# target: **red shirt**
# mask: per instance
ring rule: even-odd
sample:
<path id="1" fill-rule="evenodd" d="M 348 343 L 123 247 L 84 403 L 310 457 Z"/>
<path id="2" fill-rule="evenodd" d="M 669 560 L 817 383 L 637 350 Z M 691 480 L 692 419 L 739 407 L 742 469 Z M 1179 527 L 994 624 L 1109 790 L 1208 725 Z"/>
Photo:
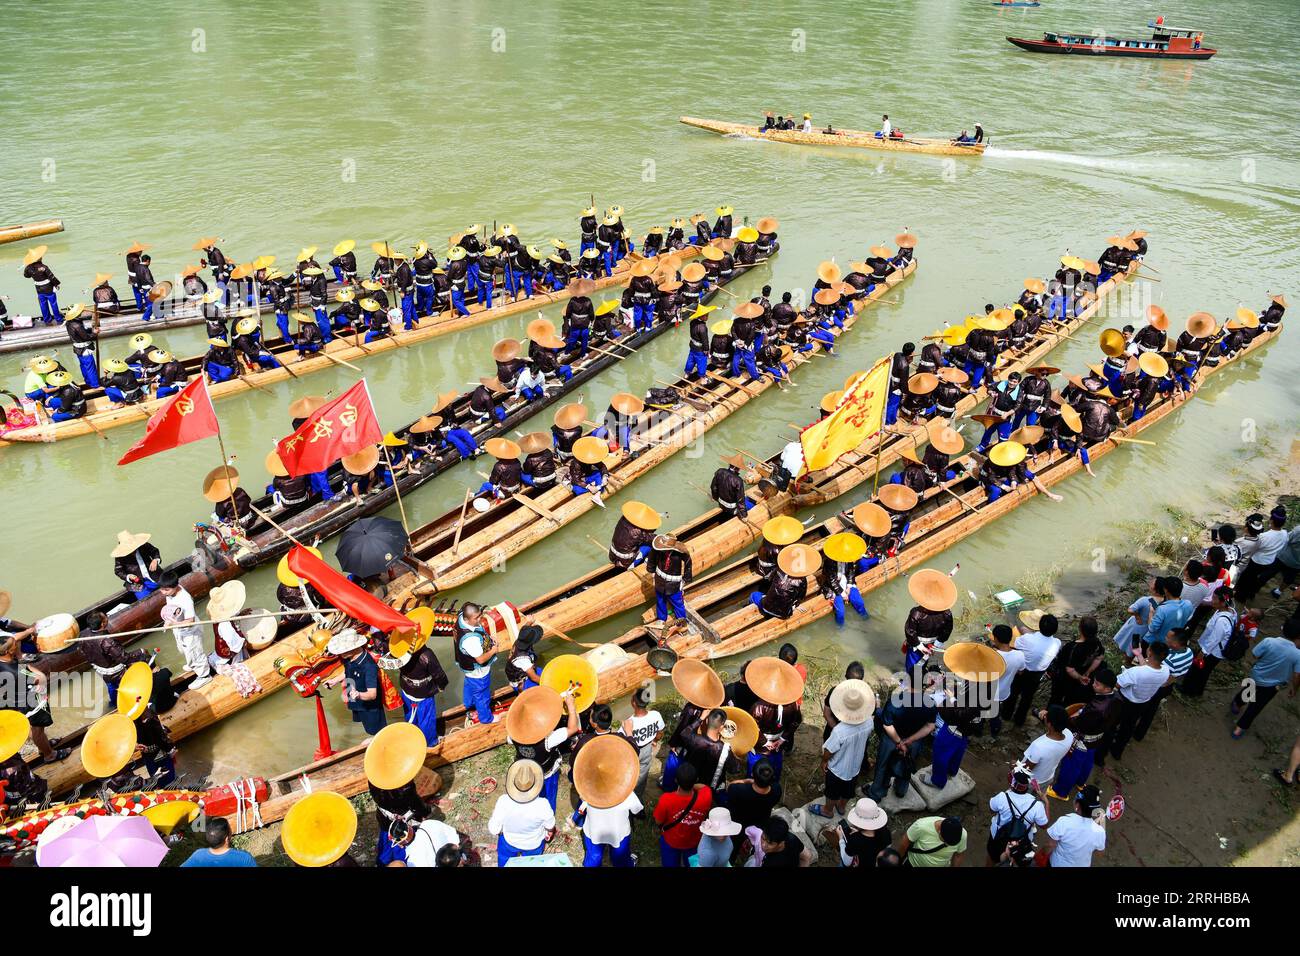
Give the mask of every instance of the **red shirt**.
<path id="1" fill-rule="evenodd" d="M 705 786 L 697 784 L 694 804 L 680 821 L 661 835 L 670 847 L 680 850 L 691 850 L 697 848 L 701 838 L 700 827 L 712 806 L 712 791 Z M 675 792 L 661 796 L 654 810 L 654 818 L 661 826 L 678 817 L 691 801 L 692 795 Z"/>

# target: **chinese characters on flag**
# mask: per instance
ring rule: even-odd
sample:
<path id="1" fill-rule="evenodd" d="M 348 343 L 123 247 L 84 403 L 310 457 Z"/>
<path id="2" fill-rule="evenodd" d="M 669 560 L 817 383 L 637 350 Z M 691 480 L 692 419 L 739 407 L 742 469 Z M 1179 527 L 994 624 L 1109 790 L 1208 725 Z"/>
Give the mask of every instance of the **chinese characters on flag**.
<path id="1" fill-rule="evenodd" d="M 878 432 L 883 423 L 890 376 L 890 358 L 881 360 L 867 372 L 859 374 L 844 391 L 838 405 L 831 414 L 805 429 L 800 436 L 807 472 L 816 471 L 825 468 Z"/>
<path id="2" fill-rule="evenodd" d="M 313 412 L 294 433 L 278 443 L 277 451 L 290 476 L 296 477 L 326 470 L 334 462 L 361 449 L 378 444 L 384 438 L 366 385 L 363 379 L 342 395 Z"/>
<path id="3" fill-rule="evenodd" d="M 149 419 L 144 436 L 131 447 L 117 464 L 123 465 L 190 442 L 217 435 L 219 427 L 204 376 L 199 376 L 169 400 Z"/>

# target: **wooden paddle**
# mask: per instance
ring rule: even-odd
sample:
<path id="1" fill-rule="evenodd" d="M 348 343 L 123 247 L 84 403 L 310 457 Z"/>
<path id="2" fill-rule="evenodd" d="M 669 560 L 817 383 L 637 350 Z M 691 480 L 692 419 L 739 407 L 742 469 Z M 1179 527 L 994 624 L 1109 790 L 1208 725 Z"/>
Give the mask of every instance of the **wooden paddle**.
<path id="1" fill-rule="evenodd" d="M 323 355 L 333 363 L 346 367 L 359 373 L 363 371 L 355 365 L 330 354 L 329 352 L 322 348 L 319 354 Z"/>

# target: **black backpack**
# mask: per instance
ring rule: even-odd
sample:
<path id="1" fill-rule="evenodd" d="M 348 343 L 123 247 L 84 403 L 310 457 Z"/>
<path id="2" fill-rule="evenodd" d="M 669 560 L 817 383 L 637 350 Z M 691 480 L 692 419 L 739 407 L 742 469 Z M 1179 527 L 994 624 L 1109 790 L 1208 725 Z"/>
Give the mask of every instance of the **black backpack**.
<path id="1" fill-rule="evenodd" d="M 1241 620 L 1239 616 L 1234 619 L 1232 632 L 1221 650 L 1221 655 L 1225 661 L 1238 661 L 1244 656 L 1249 647 L 1250 641 L 1249 636 L 1241 625 Z"/>
<path id="2" fill-rule="evenodd" d="M 1011 791 L 1004 791 L 1012 818 L 999 827 L 993 838 L 999 847 L 1004 847 L 1012 840 L 1026 840 L 1030 833 L 1030 827 L 1025 818 L 1030 810 L 1035 806 L 1036 800 L 1029 802 L 1023 812 L 1017 810 L 1015 804 L 1010 798 Z"/>

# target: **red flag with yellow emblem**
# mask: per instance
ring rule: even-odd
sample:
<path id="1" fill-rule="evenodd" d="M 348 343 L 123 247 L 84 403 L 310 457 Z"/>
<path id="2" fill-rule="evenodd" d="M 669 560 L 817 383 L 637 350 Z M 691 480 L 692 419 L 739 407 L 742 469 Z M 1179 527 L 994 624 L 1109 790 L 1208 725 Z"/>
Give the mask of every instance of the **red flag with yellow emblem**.
<path id="1" fill-rule="evenodd" d="M 149 419 L 144 436 L 132 446 L 117 463 L 123 465 L 201 439 L 219 434 L 219 426 L 204 376 L 200 375 L 170 399 Z"/>
<path id="2" fill-rule="evenodd" d="M 323 471 L 341 458 L 381 442 L 383 435 L 365 381 L 361 380 L 336 399 L 322 406 L 311 414 L 295 432 L 278 443 L 277 451 L 289 475 L 295 477 Z"/>

